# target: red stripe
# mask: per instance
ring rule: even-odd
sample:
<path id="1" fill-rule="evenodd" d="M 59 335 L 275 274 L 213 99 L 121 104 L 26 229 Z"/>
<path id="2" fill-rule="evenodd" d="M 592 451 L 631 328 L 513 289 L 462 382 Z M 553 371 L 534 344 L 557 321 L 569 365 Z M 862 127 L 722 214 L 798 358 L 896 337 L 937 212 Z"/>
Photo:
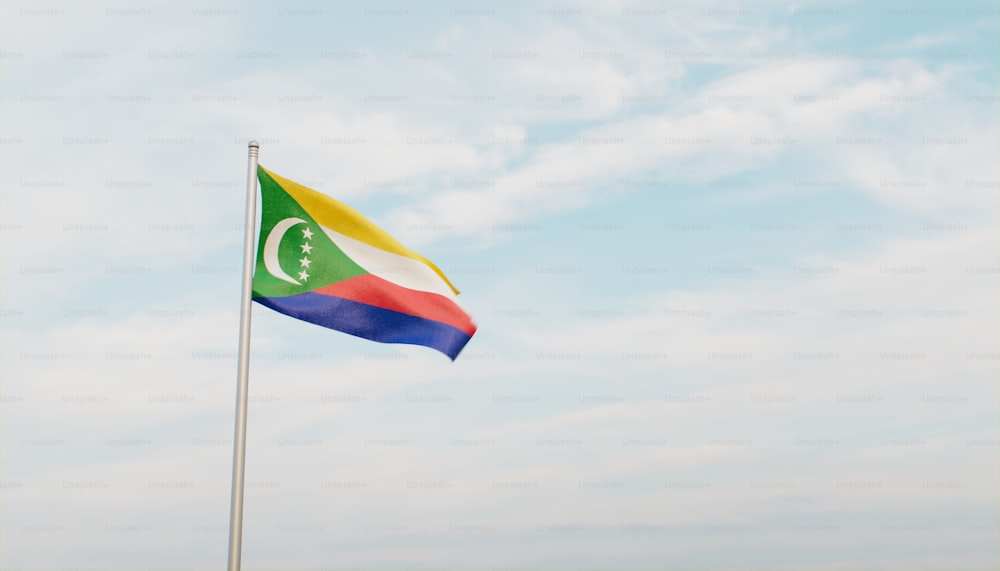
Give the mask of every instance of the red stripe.
<path id="1" fill-rule="evenodd" d="M 470 335 L 475 334 L 476 326 L 465 312 L 451 300 L 439 294 L 415 290 L 403 287 L 371 274 L 363 274 L 314 290 L 314 293 L 337 297 L 448 324 Z"/>

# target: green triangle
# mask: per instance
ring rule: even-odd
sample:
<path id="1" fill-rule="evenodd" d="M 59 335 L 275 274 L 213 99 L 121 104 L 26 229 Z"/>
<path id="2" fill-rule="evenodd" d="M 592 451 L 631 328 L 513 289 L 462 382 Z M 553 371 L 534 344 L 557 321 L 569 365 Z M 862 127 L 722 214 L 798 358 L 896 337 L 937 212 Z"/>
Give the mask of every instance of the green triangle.
<path id="1" fill-rule="evenodd" d="M 359 275 L 368 273 L 345 254 L 324 232 L 318 223 L 272 178 L 264 170 L 259 168 L 258 177 L 260 182 L 262 203 L 257 259 L 253 281 L 253 296 L 284 297 L 306 292 Z"/>

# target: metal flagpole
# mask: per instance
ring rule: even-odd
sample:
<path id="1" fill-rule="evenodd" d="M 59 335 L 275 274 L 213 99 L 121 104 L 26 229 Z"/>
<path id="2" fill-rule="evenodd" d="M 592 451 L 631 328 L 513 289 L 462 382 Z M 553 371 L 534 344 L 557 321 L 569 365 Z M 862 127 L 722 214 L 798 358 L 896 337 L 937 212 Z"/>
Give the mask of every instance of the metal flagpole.
<path id="1" fill-rule="evenodd" d="M 231 501 L 228 561 L 228 571 L 240 571 L 241 559 L 244 483 L 248 390 L 249 354 L 251 315 L 251 302 L 254 259 L 254 248 L 253 241 L 256 231 L 257 172 L 259 145 L 257 141 L 250 141 L 245 219 L 243 270 L 238 363 L 238 381 L 234 444 Z"/>

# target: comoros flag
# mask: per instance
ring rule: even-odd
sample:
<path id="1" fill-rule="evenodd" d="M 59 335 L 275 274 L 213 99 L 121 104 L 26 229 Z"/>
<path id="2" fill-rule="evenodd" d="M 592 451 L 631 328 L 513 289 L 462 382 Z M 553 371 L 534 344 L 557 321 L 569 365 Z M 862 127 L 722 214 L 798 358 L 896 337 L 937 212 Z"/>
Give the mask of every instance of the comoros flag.
<path id="1" fill-rule="evenodd" d="M 476 331 L 476 325 L 456 301 L 457 290 L 434 264 L 406 247 L 352 208 L 320 193 L 258 167 L 262 199 L 261 220 L 256 267 L 253 280 L 253 299 L 258 303 L 295 318 L 378 342 L 422 345 L 436 349 L 454 359 Z"/>

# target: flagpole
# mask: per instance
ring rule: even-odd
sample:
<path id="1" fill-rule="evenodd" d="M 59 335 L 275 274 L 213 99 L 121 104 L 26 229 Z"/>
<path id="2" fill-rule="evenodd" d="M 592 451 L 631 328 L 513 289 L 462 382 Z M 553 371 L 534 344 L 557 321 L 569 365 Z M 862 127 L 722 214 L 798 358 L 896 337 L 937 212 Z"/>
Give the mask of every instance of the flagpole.
<path id="1" fill-rule="evenodd" d="M 249 155 L 244 234 L 244 246 L 238 363 L 238 382 L 235 425 L 228 559 L 228 571 L 239 571 L 241 566 L 241 556 L 247 416 L 252 283 L 254 262 L 254 248 L 253 241 L 256 229 L 257 166 L 258 162 L 259 144 L 256 140 L 248 143 Z"/>

